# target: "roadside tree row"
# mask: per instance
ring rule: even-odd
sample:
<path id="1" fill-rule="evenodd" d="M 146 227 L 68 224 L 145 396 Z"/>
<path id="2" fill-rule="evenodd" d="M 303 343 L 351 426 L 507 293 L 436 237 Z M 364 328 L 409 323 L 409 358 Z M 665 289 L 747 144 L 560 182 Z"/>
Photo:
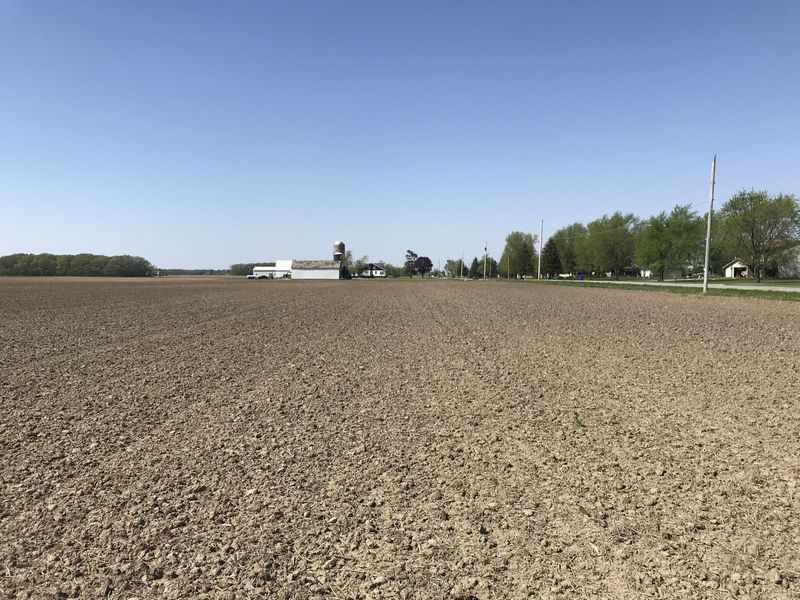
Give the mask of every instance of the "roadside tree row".
<path id="1" fill-rule="evenodd" d="M 706 215 L 700 215 L 688 205 L 677 205 L 670 213 L 662 212 L 642 221 L 632 214 L 616 212 L 585 224 L 575 223 L 555 231 L 543 250 L 542 273 L 546 276 L 556 278 L 559 274 L 619 277 L 623 275 L 639 275 L 641 271 L 649 271 L 661 281 L 667 276 L 702 274 L 704 262 L 706 223 Z M 714 215 L 710 263 L 712 272 L 720 272 L 725 265 L 735 259 L 742 261 L 757 278 L 778 274 L 782 268 L 798 260 L 800 245 L 800 205 L 794 196 L 783 194 L 771 196 L 765 191 L 750 190 L 737 193 Z"/>

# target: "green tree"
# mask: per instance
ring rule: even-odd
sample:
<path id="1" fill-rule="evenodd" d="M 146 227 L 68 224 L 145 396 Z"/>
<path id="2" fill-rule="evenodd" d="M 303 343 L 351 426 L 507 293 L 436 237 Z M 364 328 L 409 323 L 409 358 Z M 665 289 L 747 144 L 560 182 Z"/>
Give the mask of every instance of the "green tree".
<path id="1" fill-rule="evenodd" d="M 353 273 L 359 276 L 365 270 L 368 263 L 369 263 L 369 259 L 368 255 L 363 255 L 363 256 L 355 260 L 353 267 Z"/>
<path id="2" fill-rule="evenodd" d="M 469 269 L 469 276 L 472 277 L 477 277 L 479 273 L 479 262 L 477 257 L 474 257 Z"/>
<path id="3" fill-rule="evenodd" d="M 31 266 L 32 270 L 31 274 L 45 276 L 51 276 L 56 274 L 56 256 L 48 253 L 34 255 Z"/>
<path id="4" fill-rule="evenodd" d="M 386 272 L 387 276 L 392 277 L 400 277 L 404 275 L 404 267 L 396 266 L 390 263 L 383 262 L 384 271 Z"/>
<path id="5" fill-rule="evenodd" d="M 499 276 L 499 266 L 497 261 L 487 254 L 486 257 L 486 278 L 495 278 Z M 483 263 L 480 264 L 483 265 Z"/>
<path id="6" fill-rule="evenodd" d="M 586 273 L 591 277 L 599 267 L 600 260 L 599 253 L 598 238 L 590 236 L 589 229 L 590 228 L 586 227 L 586 234 L 574 240 L 575 271 Z"/>
<path id="7" fill-rule="evenodd" d="M 120 256 L 115 256 L 108 259 L 105 264 L 102 274 L 106 276 L 120 276 L 123 269 L 123 264 Z"/>
<path id="8" fill-rule="evenodd" d="M 513 278 L 518 276 L 531 275 L 536 271 L 537 263 L 537 254 L 535 249 L 535 245 L 538 241 L 538 236 L 518 231 L 514 231 L 507 235 L 503 252 L 500 259 L 500 263 L 503 273 Z"/>
<path id="9" fill-rule="evenodd" d="M 633 264 L 635 251 L 637 220 L 634 215 L 616 212 L 610 216 L 605 215 L 587 225 L 588 235 L 582 248 L 584 260 L 589 262 L 594 269 L 611 272 L 613 277 L 618 278 L 625 268 Z"/>
<path id="10" fill-rule="evenodd" d="M 404 268 L 404 272 L 410 279 L 416 272 L 416 261 L 418 257 L 416 253 L 411 250 L 407 250 L 405 258 Z"/>
<path id="11" fill-rule="evenodd" d="M 580 223 L 574 223 L 555 232 L 551 238 L 554 242 L 558 251 L 559 258 L 561 265 L 561 272 L 574 274 L 578 267 L 578 253 L 577 249 L 587 237 L 587 231 L 585 226 Z"/>
<path id="12" fill-rule="evenodd" d="M 555 239 L 551 237 L 542 249 L 542 258 L 541 265 L 542 273 L 549 278 L 556 277 L 562 272 L 561 260 L 560 259 Z"/>
<path id="13" fill-rule="evenodd" d="M 126 255 L 112 257 L 119 260 L 119 265 L 117 275 L 123 277 L 131 277 L 152 276 L 155 271 L 155 267 L 145 259 L 141 257 Z"/>
<path id="14" fill-rule="evenodd" d="M 664 211 L 650 218 L 642 225 L 637 244 L 637 260 L 640 266 L 648 268 L 657 273 L 659 281 L 663 281 L 665 270 L 683 271 L 688 268 L 693 268 L 699 264 L 703 252 L 704 222 L 689 205 L 675 207 L 668 216 Z"/>
<path id="15" fill-rule="evenodd" d="M 668 264 L 668 268 L 676 270 L 682 270 L 693 267 L 703 261 L 704 255 L 705 221 L 696 212 L 692 211 L 690 205 L 677 205 L 671 212 L 668 218 L 667 229 L 670 241 L 670 250 Z"/>
<path id="16" fill-rule="evenodd" d="M 6 276 L 10 276 L 17 275 L 16 268 L 17 262 L 19 257 L 24 256 L 20 254 L 13 254 L 0 257 L 0 275 Z"/>
<path id="17" fill-rule="evenodd" d="M 662 212 L 657 215 L 651 217 L 644 223 L 637 246 L 637 260 L 639 265 L 655 272 L 659 281 L 663 281 L 665 270 L 669 267 L 670 244 L 668 229 L 668 218 L 666 212 Z"/>
<path id="18" fill-rule="evenodd" d="M 72 257 L 70 268 L 70 275 L 81 276 L 95 276 L 102 275 L 105 267 L 105 260 L 101 266 L 93 254 L 82 253 Z"/>
<path id="19" fill-rule="evenodd" d="M 416 259 L 414 263 L 415 269 L 423 278 L 426 273 L 430 273 L 433 269 L 433 264 L 430 258 L 425 256 L 421 256 Z"/>
<path id="20" fill-rule="evenodd" d="M 760 282 L 765 272 L 768 268 L 776 269 L 791 259 L 793 249 L 800 245 L 800 206 L 793 195 L 782 194 L 772 197 L 765 191 L 743 190 L 732 197 L 723 207 L 718 215 L 721 222 L 721 230 L 729 248 L 755 272 Z"/>
<path id="21" fill-rule="evenodd" d="M 29 275 L 33 274 L 33 264 L 34 254 L 18 254 L 14 267 L 14 275 Z"/>
<path id="22" fill-rule="evenodd" d="M 468 268 L 463 263 L 462 259 L 447 259 L 444 270 L 447 277 L 458 277 L 468 274 Z"/>
<path id="23" fill-rule="evenodd" d="M 72 255 L 58 255 L 56 258 L 56 275 L 63 276 L 68 276 L 72 274 L 71 269 Z"/>

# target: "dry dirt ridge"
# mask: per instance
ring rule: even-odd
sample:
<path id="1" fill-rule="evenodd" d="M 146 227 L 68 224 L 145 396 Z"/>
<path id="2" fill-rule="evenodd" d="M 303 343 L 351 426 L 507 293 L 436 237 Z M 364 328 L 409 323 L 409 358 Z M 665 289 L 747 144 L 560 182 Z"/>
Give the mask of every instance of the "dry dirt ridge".
<path id="1" fill-rule="evenodd" d="M 650 292 L 474 282 L 307 282 L 169 278 L 149 281 L 2 279 L 0 292 L 0 597 L 7 598 L 527 598 L 800 598 L 800 360 L 800 304 L 737 298 L 706 298 Z"/>

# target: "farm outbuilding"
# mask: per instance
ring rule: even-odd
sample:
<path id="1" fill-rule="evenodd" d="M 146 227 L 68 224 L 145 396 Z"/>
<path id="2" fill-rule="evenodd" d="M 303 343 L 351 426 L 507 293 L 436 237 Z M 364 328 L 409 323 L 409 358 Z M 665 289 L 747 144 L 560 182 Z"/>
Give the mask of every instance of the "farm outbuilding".
<path id="1" fill-rule="evenodd" d="M 292 260 L 277 260 L 273 265 L 257 266 L 253 268 L 252 278 L 262 279 L 263 278 L 280 278 L 289 277 L 292 272 Z"/>
<path id="2" fill-rule="evenodd" d="M 341 279 L 343 272 L 343 265 L 346 255 L 344 242 L 340 241 L 336 241 L 333 245 L 333 260 L 292 260 L 292 279 Z"/>
<path id="3" fill-rule="evenodd" d="M 292 263 L 292 279 L 340 279 L 341 262 L 333 260 L 294 260 Z"/>
<path id="4" fill-rule="evenodd" d="M 739 259 L 735 259 L 723 267 L 725 278 L 745 278 L 750 276 L 749 267 L 743 263 Z"/>
<path id="5" fill-rule="evenodd" d="M 345 256 L 345 244 L 340 241 L 336 241 L 333 246 L 333 260 L 280 260 L 261 266 L 254 267 L 252 274 L 247 277 L 253 279 L 272 279 L 277 278 L 308 279 L 341 279 L 343 274 L 343 267 Z"/>

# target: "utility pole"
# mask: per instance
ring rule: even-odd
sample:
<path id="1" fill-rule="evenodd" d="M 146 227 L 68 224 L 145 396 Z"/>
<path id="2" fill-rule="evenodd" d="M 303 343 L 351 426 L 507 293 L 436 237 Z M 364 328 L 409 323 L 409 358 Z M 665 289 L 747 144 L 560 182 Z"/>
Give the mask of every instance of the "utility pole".
<path id="1" fill-rule="evenodd" d="M 486 270 L 488 254 L 488 242 L 489 241 L 485 242 L 484 265 L 483 279 L 486 280 Z"/>
<path id="2" fill-rule="evenodd" d="M 703 294 L 707 294 L 708 288 L 709 264 L 712 222 L 712 218 L 714 195 L 715 176 L 716 164 L 716 155 L 714 155 L 712 162 L 709 201 L 707 220 L 707 229 L 705 255 L 703 289 Z"/>
<path id="3" fill-rule="evenodd" d="M 540 225 L 540 247 L 538 259 L 538 265 L 537 280 L 541 280 L 541 263 L 542 255 L 543 233 L 543 218 Z"/>
<path id="4" fill-rule="evenodd" d="M 508 251 L 507 260 L 507 279 L 511 280 L 510 279 L 510 256 L 511 252 L 509 247 Z"/>
<path id="5" fill-rule="evenodd" d="M 463 275 L 464 259 L 464 253 L 462 250 L 462 258 L 460 268 L 460 278 L 463 279 Z"/>

